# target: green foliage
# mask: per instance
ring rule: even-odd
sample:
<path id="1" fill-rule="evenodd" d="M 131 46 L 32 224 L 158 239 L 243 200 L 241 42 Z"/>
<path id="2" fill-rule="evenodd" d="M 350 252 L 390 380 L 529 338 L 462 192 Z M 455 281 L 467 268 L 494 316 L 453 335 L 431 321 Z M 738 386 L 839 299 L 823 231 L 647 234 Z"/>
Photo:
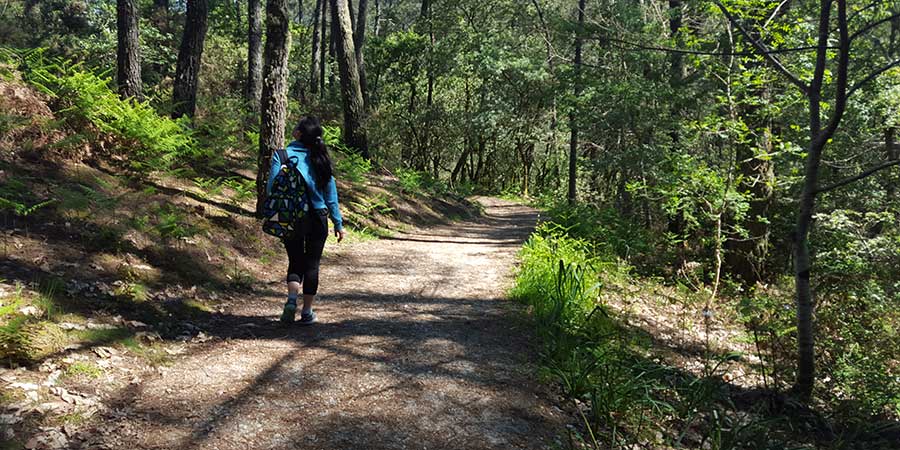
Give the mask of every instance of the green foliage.
<path id="1" fill-rule="evenodd" d="M 26 183 L 31 180 L 14 176 L 8 176 L 0 187 L 0 211 L 8 211 L 20 217 L 27 217 L 42 209 L 55 203 L 57 199 L 51 199 L 41 200 L 34 195 Z"/>
<path id="2" fill-rule="evenodd" d="M 375 213 L 382 215 L 387 215 L 393 212 L 393 208 L 390 206 L 388 197 L 383 194 L 379 194 L 372 196 L 365 196 L 357 201 L 352 201 L 349 203 L 355 214 L 360 214 L 367 217 Z"/>
<path id="3" fill-rule="evenodd" d="M 209 178 L 198 177 L 194 179 L 194 183 L 200 190 L 200 196 L 205 199 L 217 196 L 221 194 L 223 189 L 223 180 L 221 177 Z"/>
<path id="4" fill-rule="evenodd" d="M 99 75 L 76 64 L 57 58 L 45 58 L 42 50 L 19 52 L 27 70 L 24 74 L 27 81 L 59 103 L 58 108 L 73 129 L 77 129 L 83 124 L 87 123 L 122 140 L 123 146 L 128 149 L 131 163 L 134 168 L 148 170 L 168 167 L 178 162 L 199 158 L 204 154 L 198 151 L 195 140 L 185 119 L 174 120 L 159 115 L 148 103 L 131 100 L 121 100 L 109 86 L 111 81 L 103 75 Z"/>
<path id="5" fill-rule="evenodd" d="M 232 190 L 233 194 L 230 198 L 232 203 L 237 205 L 247 201 L 256 197 L 257 194 L 256 189 L 256 184 L 254 180 L 250 180 L 239 178 L 230 178 L 223 182 L 224 186 Z"/>
<path id="6" fill-rule="evenodd" d="M 420 193 L 423 189 L 423 174 L 414 170 L 399 168 L 396 170 L 396 174 L 398 181 L 398 185 L 402 192 L 409 193 Z"/>
<path id="7" fill-rule="evenodd" d="M 164 239 L 178 240 L 193 236 L 199 232 L 197 228 L 189 222 L 188 216 L 175 207 L 165 206 L 158 210 L 157 217 L 157 223 L 154 228 L 157 234 Z"/>
<path id="8" fill-rule="evenodd" d="M 900 281 L 896 276 L 896 268 L 900 263 L 900 229 L 895 215 L 891 213 L 863 213 L 847 210 L 839 210 L 817 216 L 816 245 L 822 249 L 816 253 L 816 266 L 820 271 L 818 294 L 817 325 L 825 338 L 820 340 L 822 371 L 828 375 L 824 383 L 835 397 L 854 404 L 859 409 L 873 415 L 889 414 L 900 415 L 900 385 L 897 381 L 896 363 L 900 360 L 900 318 L 896 306 L 900 300 Z"/>
<path id="9" fill-rule="evenodd" d="M 652 260 L 659 244 L 658 240 L 649 232 L 622 215 L 613 208 L 598 209 L 589 205 L 581 204 L 571 206 L 563 202 L 551 201 L 547 211 L 548 216 L 571 236 L 591 243 L 594 253 L 602 255 L 607 258 L 618 257 L 626 261 L 636 260 L 641 261 Z"/>
<path id="10" fill-rule="evenodd" d="M 449 186 L 441 179 L 433 177 L 433 175 L 425 172 L 400 167 L 394 171 L 398 181 L 398 186 L 401 192 L 409 194 L 429 194 L 437 196 L 445 196 L 453 192 Z"/>
<path id="11" fill-rule="evenodd" d="M 341 178 L 356 183 L 361 183 L 365 181 L 365 175 L 371 172 L 372 168 L 371 162 L 367 160 L 360 155 L 355 153 L 348 153 L 337 159 L 335 166 L 336 171 Z"/>

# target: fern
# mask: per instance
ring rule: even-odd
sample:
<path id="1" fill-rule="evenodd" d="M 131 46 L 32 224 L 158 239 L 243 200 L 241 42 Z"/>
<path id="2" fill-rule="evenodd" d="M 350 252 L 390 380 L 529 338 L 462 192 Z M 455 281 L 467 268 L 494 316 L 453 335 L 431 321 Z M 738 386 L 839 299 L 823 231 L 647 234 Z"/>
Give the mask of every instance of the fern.
<path id="1" fill-rule="evenodd" d="M 186 118 L 175 120 L 159 115 L 148 101 L 142 102 L 120 99 L 110 85 L 109 71 L 95 73 L 67 60 L 56 58 L 45 58 L 43 49 L 20 51 L 9 49 L 0 49 L 0 58 L 17 59 L 28 83 L 57 102 L 57 111 L 77 129 L 84 120 L 101 131 L 121 139 L 129 151 L 132 166 L 137 169 L 154 170 L 167 168 L 179 162 L 190 161 L 202 156 Z"/>

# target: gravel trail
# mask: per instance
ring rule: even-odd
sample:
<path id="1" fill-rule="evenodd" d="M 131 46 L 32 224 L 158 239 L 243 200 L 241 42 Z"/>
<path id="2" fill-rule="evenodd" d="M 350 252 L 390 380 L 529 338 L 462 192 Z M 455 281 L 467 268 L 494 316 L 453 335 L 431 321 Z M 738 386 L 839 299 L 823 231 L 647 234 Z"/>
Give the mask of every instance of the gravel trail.
<path id="1" fill-rule="evenodd" d="M 517 251 L 532 230 L 538 214 L 530 208 L 493 198 L 479 198 L 486 211 L 480 219 L 409 231 L 387 238 L 350 245 L 328 245 L 322 268 L 320 294 L 316 309 L 320 322 L 312 327 L 281 327 L 274 321 L 280 311 L 282 285 L 273 281 L 267 293 L 230 306 L 207 326 L 208 341 L 193 345 L 172 365 L 122 391 L 111 406 L 94 442 L 97 448 L 148 449 L 499 449 L 541 449 L 554 447 L 563 419 L 546 389 L 535 380 L 535 347 L 516 305 L 505 299 Z"/>

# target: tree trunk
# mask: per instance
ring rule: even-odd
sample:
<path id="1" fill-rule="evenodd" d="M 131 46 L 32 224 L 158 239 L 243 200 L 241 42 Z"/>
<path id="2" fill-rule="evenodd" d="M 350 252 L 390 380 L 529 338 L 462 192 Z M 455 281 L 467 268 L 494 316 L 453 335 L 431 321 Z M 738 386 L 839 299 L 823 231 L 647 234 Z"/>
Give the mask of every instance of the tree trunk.
<path id="1" fill-rule="evenodd" d="M 364 108 L 368 109 L 369 100 L 364 55 L 364 50 L 367 20 L 367 12 L 368 0 L 359 0 L 358 11 L 358 17 L 354 31 L 354 45 L 359 75 L 360 85 L 363 97 L 364 104 Z"/>
<path id="2" fill-rule="evenodd" d="M 169 8 L 169 0 L 154 0 L 153 2 L 152 19 L 153 23 L 161 30 L 168 30 Z"/>
<path id="3" fill-rule="evenodd" d="M 322 2 L 321 17 L 320 53 L 319 60 L 319 89 L 320 99 L 324 99 L 326 90 L 326 67 L 328 42 L 332 42 L 331 38 L 326 40 L 326 33 L 329 29 L 327 20 L 330 0 L 319 0 Z"/>
<path id="4" fill-rule="evenodd" d="M 265 201 L 268 172 L 272 153 L 284 145 L 287 99 L 287 74 L 290 43 L 289 23 L 290 19 L 286 0 L 268 0 L 266 10 L 266 28 L 265 63 L 261 103 L 261 117 L 257 180 L 257 214 L 260 214 Z"/>
<path id="5" fill-rule="evenodd" d="M 740 185 L 740 190 L 750 194 L 750 209 L 743 225 L 748 233 L 748 238 L 730 242 L 727 246 L 728 252 L 726 256 L 727 271 L 741 279 L 745 286 L 751 286 L 765 279 L 765 263 L 768 255 L 770 235 L 770 229 L 768 221 L 769 211 L 774 199 L 774 187 L 775 175 L 773 162 L 769 159 L 761 156 L 772 153 L 771 128 L 766 124 L 759 128 L 762 139 L 756 146 L 752 143 L 737 143 L 737 159 L 742 181 Z"/>
<path id="6" fill-rule="evenodd" d="M 303 0 L 298 0 L 298 9 L 297 7 L 298 15 L 298 23 L 302 24 L 303 20 L 303 11 L 304 5 Z"/>
<path id="7" fill-rule="evenodd" d="M 136 0 L 117 0 L 117 34 L 118 38 L 117 55 L 117 78 L 119 94 L 122 99 L 133 98 L 142 101 L 142 91 L 140 57 L 140 47 L 138 23 L 138 13 Z"/>
<path id="8" fill-rule="evenodd" d="M 330 31 L 330 35 L 328 51 L 328 60 L 333 64 L 336 60 L 336 55 L 337 39 L 339 34 L 338 27 L 338 23 L 335 19 L 335 11 L 334 0 L 329 0 L 330 6 L 330 16 L 331 20 L 329 25 Z M 335 70 L 332 68 L 329 72 L 329 79 L 328 85 L 331 92 L 334 90 L 337 82 Z"/>
<path id="9" fill-rule="evenodd" d="M 568 191 L 567 200 L 570 205 L 574 204 L 576 200 L 577 153 L 578 141 L 577 107 L 574 107 L 570 115 L 570 140 L 568 172 Z M 582 28 L 584 24 L 584 18 L 585 0 L 579 0 L 578 7 L 578 27 L 576 31 L 575 46 L 574 75 L 574 100 L 577 104 L 582 93 L 581 78 L 582 50 L 583 41 L 582 36 Z"/>
<path id="10" fill-rule="evenodd" d="M 364 104 L 356 58 L 355 48 L 352 35 L 349 8 L 346 0 L 331 0 L 332 12 L 332 20 L 336 25 L 333 29 L 336 33 L 335 39 L 338 61 L 344 117 L 344 127 L 343 131 L 344 141 L 348 146 L 355 149 L 366 159 L 370 159 L 366 134 L 363 128 L 364 114 Z"/>
<path id="11" fill-rule="evenodd" d="M 890 161 L 898 159 L 898 153 L 895 144 L 896 127 L 889 127 L 884 131 L 885 139 L 885 144 L 887 159 Z M 893 176 L 889 176 L 886 191 L 888 203 L 894 201 L 895 197 L 895 179 Z"/>
<path id="12" fill-rule="evenodd" d="M 321 36 L 325 33 L 319 31 L 323 30 L 319 18 L 322 11 L 323 4 L 325 0 L 317 0 L 315 8 L 314 19 L 312 22 L 313 29 L 313 33 L 311 51 L 311 63 L 309 85 L 310 92 L 314 97 L 319 91 L 319 79 L 320 53 L 319 49 Z"/>
<path id="13" fill-rule="evenodd" d="M 248 0 L 248 68 L 247 83 L 245 95 L 247 100 L 251 106 L 251 110 L 255 112 L 259 111 L 262 87 L 261 83 L 262 71 L 262 55 L 261 51 L 262 37 L 261 0 Z"/>
<path id="14" fill-rule="evenodd" d="M 183 34 L 177 61 L 173 93 L 173 100 L 174 106 L 173 117 L 177 118 L 186 115 L 193 118 L 196 107 L 196 98 L 202 54 L 207 28 L 208 11 L 209 7 L 208 0 L 187 0 L 187 10 Z"/>
<path id="15" fill-rule="evenodd" d="M 374 34 L 376 37 L 380 37 L 381 27 L 380 28 L 381 14 L 381 4 L 380 0 L 375 0 L 375 11 L 374 30 Z"/>
<path id="16" fill-rule="evenodd" d="M 827 126 L 823 130 L 821 122 L 821 98 L 830 33 L 830 14 L 833 0 L 821 0 L 819 23 L 816 67 L 808 91 L 810 131 L 810 141 L 794 239 L 795 279 L 797 302 L 797 323 L 798 345 L 797 376 L 794 389 L 803 399 L 811 399 L 815 377 L 814 330 L 814 305 L 810 280 L 811 276 L 811 262 L 809 244 L 809 237 L 815 205 L 822 154 L 827 143 L 832 137 L 840 122 L 846 107 L 850 42 L 847 21 L 846 0 L 836 0 L 838 8 L 838 28 L 840 36 L 839 52 L 836 65 L 836 90 L 834 111 Z"/>

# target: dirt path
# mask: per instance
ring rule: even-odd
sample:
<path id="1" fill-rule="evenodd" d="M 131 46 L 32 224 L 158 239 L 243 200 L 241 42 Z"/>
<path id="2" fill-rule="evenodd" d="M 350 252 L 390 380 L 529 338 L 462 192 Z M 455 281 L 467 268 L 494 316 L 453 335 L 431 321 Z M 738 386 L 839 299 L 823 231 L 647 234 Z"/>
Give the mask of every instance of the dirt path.
<path id="1" fill-rule="evenodd" d="M 208 326 L 209 342 L 193 344 L 175 365 L 133 385 L 109 402 L 108 416 L 88 444 L 93 448 L 152 449 L 468 449 L 551 448 L 562 421 L 547 394 L 534 379 L 534 353 L 524 328 L 503 298 L 516 252 L 535 224 L 536 211 L 500 200 L 484 198 L 484 219 L 407 232 L 390 238 L 341 247 L 330 245 L 324 262 L 318 307 L 319 323 L 314 326 L 283 328 L 272 322 L 282 306 L 281 283 L 272 282 L 270 294 L 235 305 Z"/>

